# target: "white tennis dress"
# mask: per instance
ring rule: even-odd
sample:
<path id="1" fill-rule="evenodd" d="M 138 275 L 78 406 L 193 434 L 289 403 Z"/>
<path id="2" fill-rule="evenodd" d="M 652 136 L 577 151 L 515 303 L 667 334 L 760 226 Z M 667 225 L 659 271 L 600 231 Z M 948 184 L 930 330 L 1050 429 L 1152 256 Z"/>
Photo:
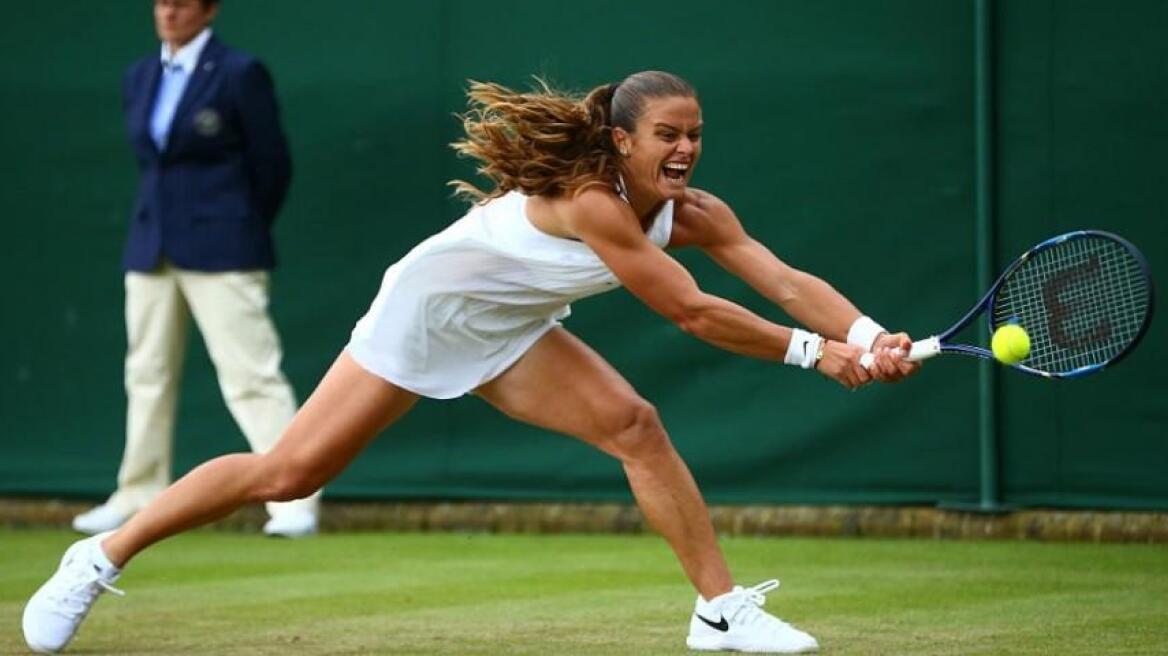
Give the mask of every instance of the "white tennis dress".
<path id="1" fill-rule="evenodd" d="M 387 270 L 380 289 L 367 314 L 356 323 L 346 350 L 363 368 L 399 386 L 427 397 L 442 399 L 458 397 L 493 379 L 515 363 L 535 342 L 570 313 L 570 302 L 615 288 L 621 284 L 601 259 L 584 242 L 550 235 L 537 229 L 526 217 L 526 195 L 512 192 L 471 209 L 466 215 L 441 232 L 425 240 Z M 669 242 L 673 219 L 673 201 L 668 201 L 654 218 L 646 237 L 662 248 Z"/>

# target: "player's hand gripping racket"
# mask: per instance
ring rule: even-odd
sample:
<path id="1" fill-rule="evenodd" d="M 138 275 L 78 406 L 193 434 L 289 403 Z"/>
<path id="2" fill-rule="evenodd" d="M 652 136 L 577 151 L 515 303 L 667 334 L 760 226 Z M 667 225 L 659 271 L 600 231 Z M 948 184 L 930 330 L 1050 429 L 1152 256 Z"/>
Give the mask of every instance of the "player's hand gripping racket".
<path id="1" fill-rule="evenodd" d="M 915 342 L 905 359 L 916 362 L 943 353 L 959 353 L 993 360 L 994 356 L 987 348 L 948 341 L 985 311 L 991 334 L 1002 324 L 1017 323 L 1030 335 L 1031 353 L 1012 367 L 1025 373 L 1050 378 L 1073 378 L 1097 372 L 1127 356 L 1141 339 L 1151 320 L 1153 308 L 1153 285 L 1144 256 L 1130 243 L 1114 234 L 1093 230 L 1081 230 L 1057 236 L 1033 246 L 1005 270 L 981 300 L 965 316 L 942 334 Z M 870 368 L 875 358 L 870 352 L 861 356 L 861 364 Z"/>

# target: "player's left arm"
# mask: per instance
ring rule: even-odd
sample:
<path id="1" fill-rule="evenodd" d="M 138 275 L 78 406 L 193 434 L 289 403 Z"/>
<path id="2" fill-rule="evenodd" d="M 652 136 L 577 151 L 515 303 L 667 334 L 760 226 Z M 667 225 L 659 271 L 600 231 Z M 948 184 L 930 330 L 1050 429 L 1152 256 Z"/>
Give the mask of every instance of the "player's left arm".
<path id="1" fill-rule="evenodd" d="M 677 208 L 671 246 L 698 246 L 727 271 L 741 279 L 766 298 L 778 305 L 795 320 L 830 340 L 845 342 L 849 329 L 862 314 L 854 304 L 823 279 L 789 265 L 776 256 L 771 250 L 748 234 L 731 208 L 722 200 L 710 193 L 691 188 Z M 894 350 L 903 349 L 906 353 L 912 341 L 906 333 L 883 333 L 874 341 L 873 350 L 877 357 L 872 373 L 877 379 L 892 383 L 914 372 L 919 366 L 892 355 Z"/>

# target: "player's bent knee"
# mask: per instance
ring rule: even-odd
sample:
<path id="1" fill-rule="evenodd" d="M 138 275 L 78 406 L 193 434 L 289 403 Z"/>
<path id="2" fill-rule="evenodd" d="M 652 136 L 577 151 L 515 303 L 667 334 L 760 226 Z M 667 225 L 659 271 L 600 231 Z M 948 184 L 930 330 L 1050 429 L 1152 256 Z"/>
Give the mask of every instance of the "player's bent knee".
<path id="1" fill-rule="evenodd" d="M 307 497 L 313 494 L 326 482 L 310 463 L 283 456 L 266 455 L 264 463 L 265 479 L 260 487 L 260 501 L 290 501 Z"/>
<path id="2" fill-rule="evenodd" d="M 668 437 L 655 406 L 641 398 L 628 403 L 620 412 L 618 421 L 614 422 L 614 430 L 607 442 L 607 450 L 622 459 L 631 459 L 659 452 L 663 448 L 671 448 Z"/>

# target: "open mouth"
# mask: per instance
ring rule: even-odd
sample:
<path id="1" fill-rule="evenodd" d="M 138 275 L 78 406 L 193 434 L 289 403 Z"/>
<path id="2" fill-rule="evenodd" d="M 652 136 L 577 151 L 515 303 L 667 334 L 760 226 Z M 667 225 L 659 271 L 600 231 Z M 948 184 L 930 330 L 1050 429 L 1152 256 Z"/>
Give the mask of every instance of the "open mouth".
<path id="1" fill-rule="evenodd" d="M 670 181 L 676 183 L 684 181 L 689 169 L 689 164 L 677 162 L 666 162 L 662 169 L 664 177 Z"/>

